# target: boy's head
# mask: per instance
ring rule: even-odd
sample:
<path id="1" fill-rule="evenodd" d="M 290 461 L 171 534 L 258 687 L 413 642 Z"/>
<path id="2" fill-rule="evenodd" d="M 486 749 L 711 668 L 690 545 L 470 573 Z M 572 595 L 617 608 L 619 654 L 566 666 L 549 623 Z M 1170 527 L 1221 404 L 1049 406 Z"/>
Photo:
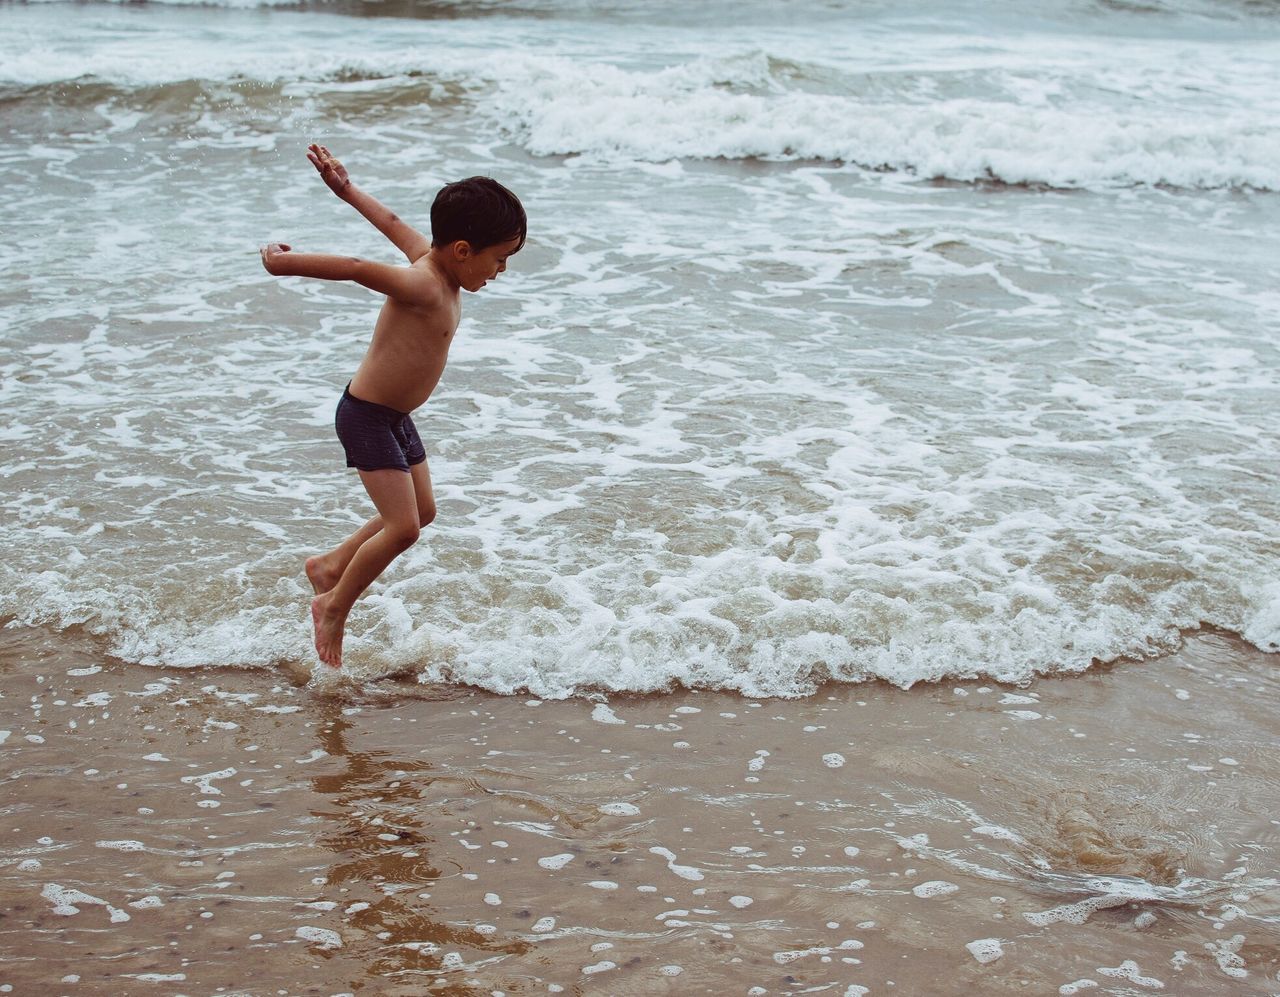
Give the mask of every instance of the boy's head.
<path id="1" fill-rule="evenodd" d="M 526 214 L 517 196 L 494 179 L 477 176 L 447 184 L 439 191 L 432 205 L 430 214 L 433 246 L 446 247 L 460 240 L 468 242 L 472 252 L 477 253 L 500 243 L 515 242 L 515 251 L 523 246 L 527 232 Z"/>

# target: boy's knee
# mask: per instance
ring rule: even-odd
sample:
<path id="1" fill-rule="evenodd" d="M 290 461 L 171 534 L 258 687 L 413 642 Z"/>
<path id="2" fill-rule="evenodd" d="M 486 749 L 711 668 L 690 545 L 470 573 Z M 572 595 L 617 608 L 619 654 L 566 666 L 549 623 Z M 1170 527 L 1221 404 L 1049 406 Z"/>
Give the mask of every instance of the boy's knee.
<path id="1" fill-rule="evenodd" d="M 421 527 L 425 527 L 431 524 L 436 517 L 437 511 L 434 502 L 430 502 L 419 507 L 419 519 Z"/>
<path id="2" fill-rule="evenodd" d="M 413 546 L 418 540 L 420 533 L 420 526 L 407 522 L 387 528 L 387 536 L 391 543 L 401 552 Z"/>

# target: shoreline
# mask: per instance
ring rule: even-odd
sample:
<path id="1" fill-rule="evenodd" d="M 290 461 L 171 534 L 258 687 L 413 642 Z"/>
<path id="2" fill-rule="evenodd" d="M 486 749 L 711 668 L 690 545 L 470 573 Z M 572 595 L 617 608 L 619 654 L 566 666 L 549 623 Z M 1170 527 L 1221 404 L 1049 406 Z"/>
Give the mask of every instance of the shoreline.
<path id="1" fill-rule="evenodd" d="M 1131 992 L 1158 980 L 1170 992 L 1274 993 L 1280 968 L 1280 930 L 1274 908 L 1280 832 L 1267 802 L 1280 796 L 1270 708 L 1280 683 L 1269 657 L 1222 634 L 1199 635 L 1173 656 L 1013 687 L 969 679 L 902 690 L 884 683 L 827 687 L 805 700 L 758 700 L 702 690 L 554 702 L 444 687 L 313 690 L 261 671 L 145 668 L 104 662 L 72 639 L 18 640 L 4 632 L 4 745 L 3 895 L 9 912 L 0 982 L 41 993 L 188 993 L 243 986 L 321 994 L 373 992 L 796 993 L 820 985 L 851 993 L 971 992 Z"/>

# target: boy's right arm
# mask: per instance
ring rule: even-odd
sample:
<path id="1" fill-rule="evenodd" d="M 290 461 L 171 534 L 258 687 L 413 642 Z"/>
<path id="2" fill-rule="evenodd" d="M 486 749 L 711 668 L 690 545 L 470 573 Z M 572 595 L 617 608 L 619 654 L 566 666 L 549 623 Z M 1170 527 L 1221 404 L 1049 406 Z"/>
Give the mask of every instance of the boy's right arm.
<path id="1" fill-rule="evenodd" d="M 397 215 L 371 195 L 359 189 L 350 179 L 345 167 L 323 146 L 314 144 L 309 147 L 308 159 L 315 167 L 328 187 L 339 197 L 352 206 L 396 246 L 412 263 L 430 251 L 431 244 L 429 239 L 401 219 Z"/>
<path id="2" fill-rule="evenodd" d="M 426 270 L 413 267 L 393 266 L 353 257 L 318 253 L 294 253 L 287 244 L 275 243 L 261 248 L 260 253 L 264 268 L 274 276 L 299 276 L 330 280 L 350 280 L 411 306 L 431 307 L 440 304 L 440 287 Z"/>

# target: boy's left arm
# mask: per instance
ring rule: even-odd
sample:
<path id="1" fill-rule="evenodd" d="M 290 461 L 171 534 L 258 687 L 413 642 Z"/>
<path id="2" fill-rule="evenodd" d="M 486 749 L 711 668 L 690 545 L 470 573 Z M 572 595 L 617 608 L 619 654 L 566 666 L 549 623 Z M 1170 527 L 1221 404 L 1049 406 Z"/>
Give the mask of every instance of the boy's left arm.
<path id="1" fill-rule="evenodd" d="M 399 249 L 412 263 L 428 253 L 431 247 L 431 241 L 371 195 L 358 188 L 351 180 L 346 169 L 326 147 L 314 144 L 309 147 L 308 159 L 315 167 L 328 187 L 340 198 L 352 206 Z"/>

